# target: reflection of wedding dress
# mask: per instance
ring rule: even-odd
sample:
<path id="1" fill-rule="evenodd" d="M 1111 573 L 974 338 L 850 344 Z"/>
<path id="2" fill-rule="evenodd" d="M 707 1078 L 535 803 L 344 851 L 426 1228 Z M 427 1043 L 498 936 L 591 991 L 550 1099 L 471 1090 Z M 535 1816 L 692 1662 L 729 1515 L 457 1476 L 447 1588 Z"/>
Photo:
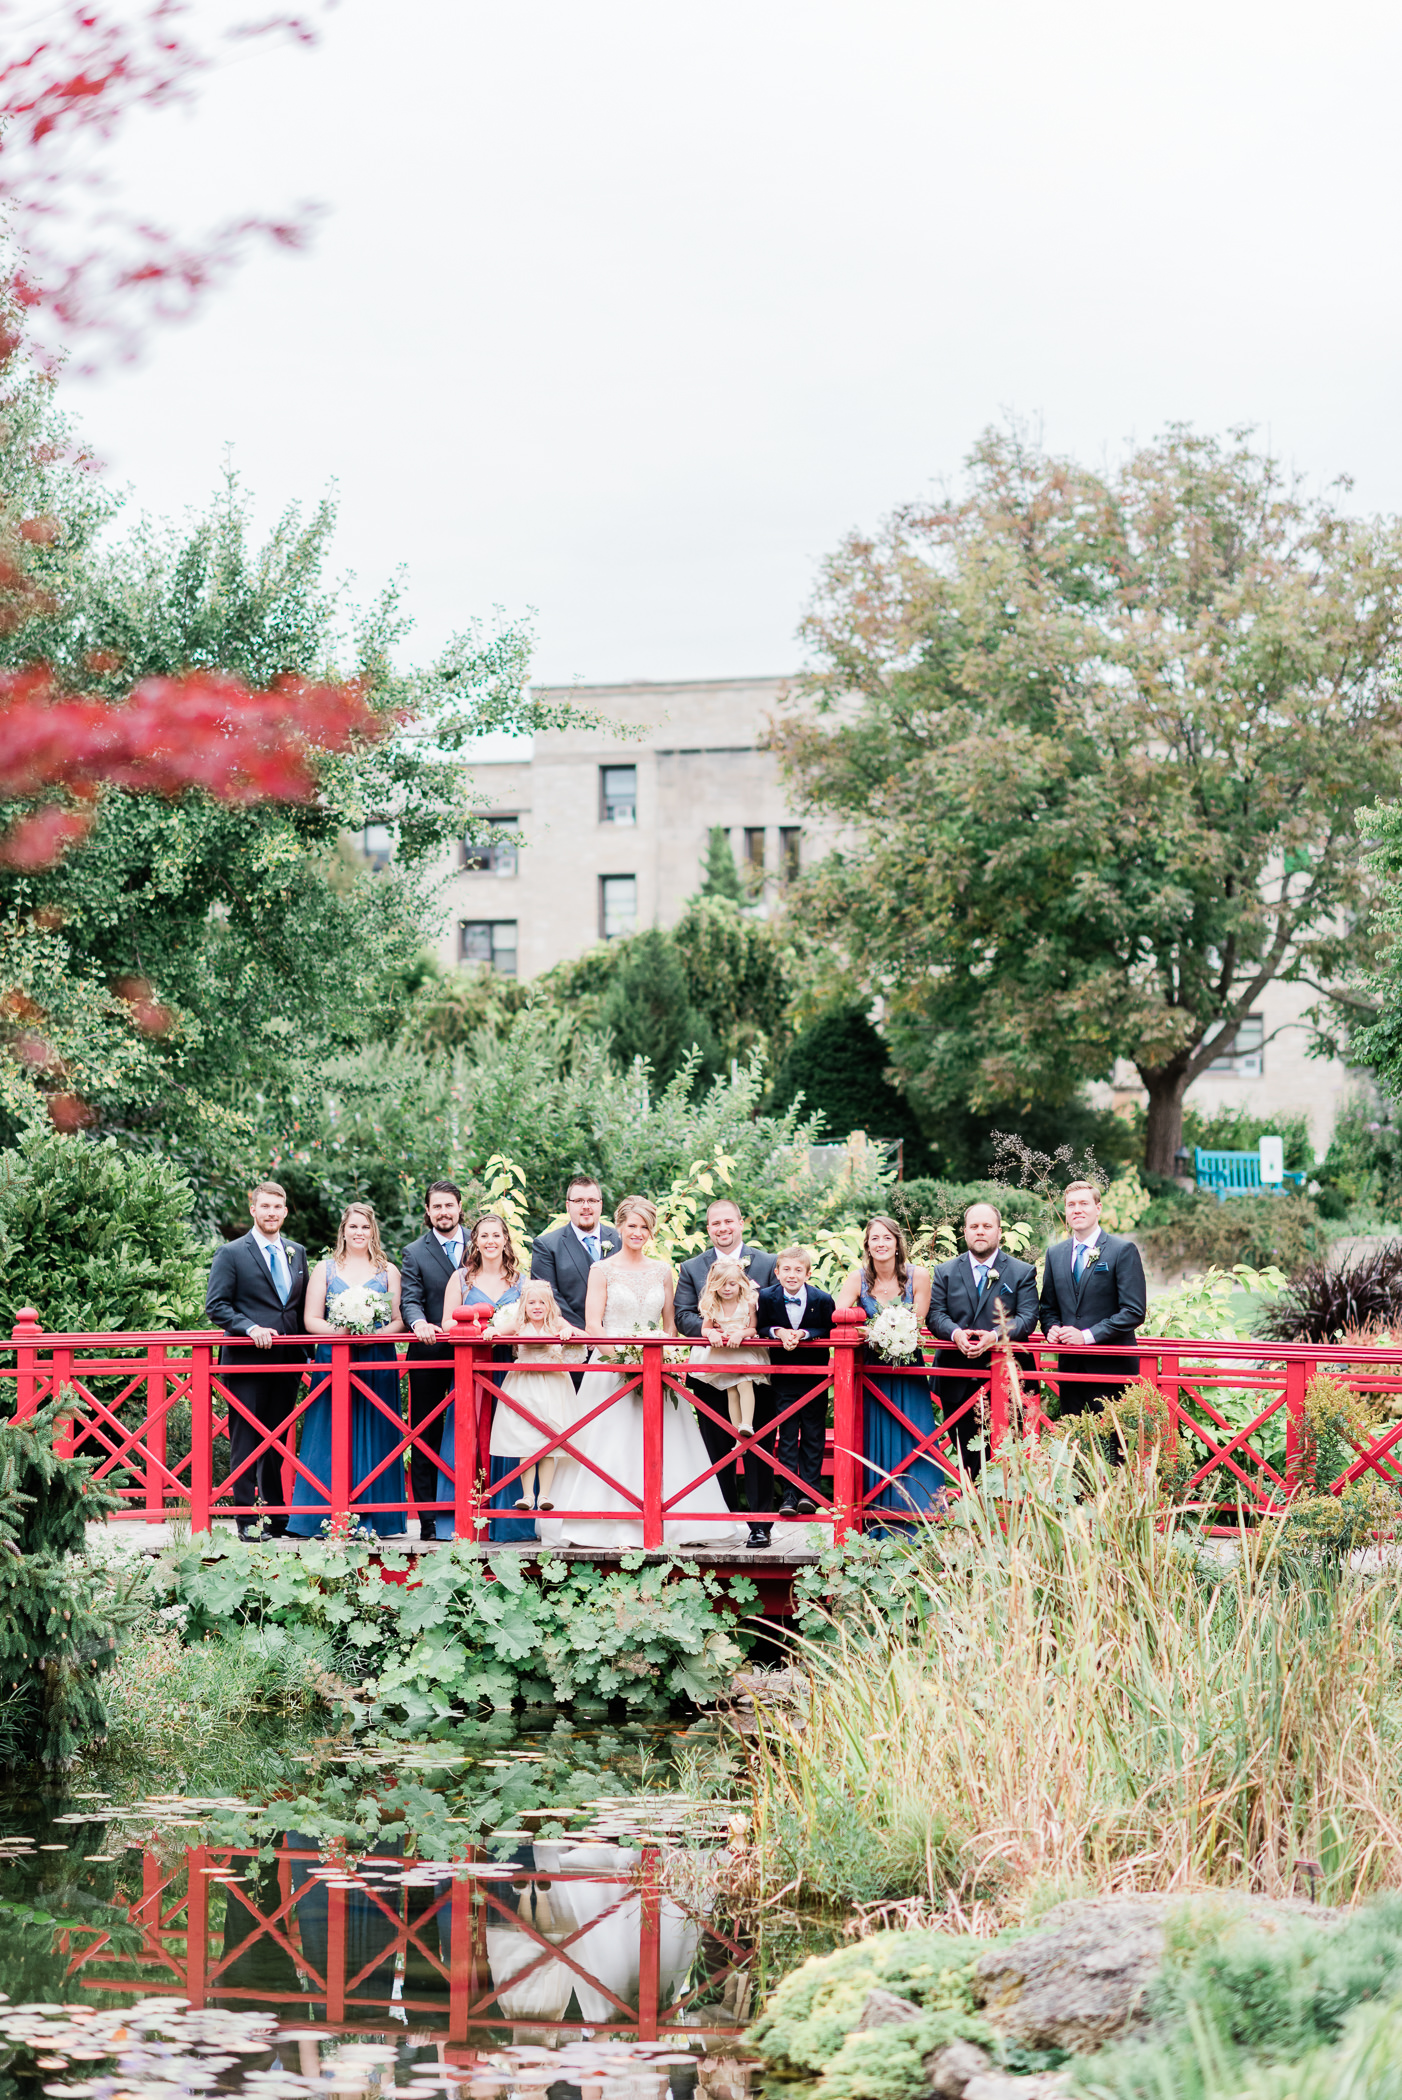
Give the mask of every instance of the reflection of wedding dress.
<path id="1" fill-rule="evenodd" d="M 546 1951 L 530 1933 L 501 1920 L 487 1924 L 485 1931 L 487 1959 L 499 2012 L 512 2021 L 562 2021 L 569 2001 L 573 1982 L 572 1972 L 563 1964 L 549 1958 Z M 571 1920 L 557 1918 L 548 1891 L 538 1891 L 535 1917 L 531 1917 L 531 1889 L 521 1893 L 520 1914 L 523 1925 L 533 1924 L 541 1939 L 557 1940 L 572 1928 Z"/>
<path id="2" fill-rule="evenodd" d="M 572 1976 L 581 2021 L 592 2026 L 626 2025 L 638 2007 L 642 1910 L 640 1894 L 624 1880 L 561 1879 L 590 1873 L 628 1876 L 639 1861 L 636 1850 L 607 1844 L 535 1845 L 536 1871 L 552 1876 L 550 1896 L 558 1941 L 578 1932 L 567 1947 L 568 1955 L 596 1984 Z M 659 1900 L 658 2014 L 670 2007 L 690 1970 L 701 1942 L 702 1926 L 668 1897 Z"/>
<path id="3" fill-rule="evenodd" d="M 601 1519 L 538 1518 L 537 1529 L 542 1542 L 635 1547 L 643 1544 L 642 1522 L 627 1499 L 594 1471 L 561 1452 L 551 1496 L 557 1507 L 621 1512 Z M 571 1444 L 605 1473 L 642 1499 L 643 1412 L 640 1384 L 570 1437 Z M 660 1326 L 665 1300 L 665 1264 L 654 1262 L 635 1277 L 610 1262 L 606 1268 L 607 1292 L 602 1333 L 625 1336 Z M 675 1503 L 664 1525 L 664 1542 L 728 1546 L 744 1542 L 748 1528 L 731 1515 L 714 1474 Z M 688 1482 L 707 1472 L 710 1462 L 690 1400 L 669 1386 L 663 1401 L 663 1501 L 668 1502 Z M 573 1404 L 573 1420 L 578 1420 L 639 1374 L 637 1365 L 624 1365 L 615 1376 L 587 1370 Z"/>

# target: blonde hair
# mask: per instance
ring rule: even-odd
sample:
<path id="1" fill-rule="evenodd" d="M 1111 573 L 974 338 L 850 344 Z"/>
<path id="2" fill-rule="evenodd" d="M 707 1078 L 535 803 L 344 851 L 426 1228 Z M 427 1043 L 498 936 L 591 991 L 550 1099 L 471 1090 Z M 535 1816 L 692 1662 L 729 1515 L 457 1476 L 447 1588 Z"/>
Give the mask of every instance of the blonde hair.
<path id="1" fill-rule="evenodd" d="M 569 1323 L 557 1302 L 550 1284 L 542 1279 L 527 1278 L 521 1283 L 518 1300 L 493 1317 L 492 1328 L 496 1334 L 520 1334 L 525 1315 L 526 1298 L 531 1294 L 543 1295 L 549 1301 L 549 1314 L 545 1323 L 549 1331 L 557 1335 L 562 1334 Z"/>
<path id="2" fill-rule="evenodd" d="M 646 1223 L 650 1235 L 655 1232 L 658 1218 L 657 1205 L 641 1195 L 628 1195 L 621 1199 L 615 1210 L 614 1221 L 620 1228 L 630 1216 L 637 1215 Z"/>
<path id="3" fill-rule="evenodd" d="M 741 1295 L 751 1316 L 757 1307 L 758 1289 L 740 1262 L 729 1257 L 719 1257 L 712 1265 L 698 1300 L 698 1313 L 705 1318 L 724 1309 L 717 1286 L 724 1276 L 737 1276 L 742 1287 Z"/>
<path id="4" fill-rule="evenodd" d="M 780 1262 L 793 1260 L 802 1261 L 806 1270 L 811 1273 L 813 1265 L 813 1256 L 808 1248 L 798 1245 L 792 1245 L 779 1251 L 775 1257 L 776 1270 Z"/>
<path id="5" fill-rule="evenodd" d="M 377 1274 L 387 1271 L 387 1259 L 380 1238 L 377 1218 L 372 1205 L 367 1202 L 356 1201 L 346 1207 L 341 1218 L 332 1260 L 338 1267 L 347 1250 L 346 1230 L 348 1222 L 353 1215 L 360 1214 L 368 1219 L 370 1226 L 370 1242 L 368 1253 Z"/>

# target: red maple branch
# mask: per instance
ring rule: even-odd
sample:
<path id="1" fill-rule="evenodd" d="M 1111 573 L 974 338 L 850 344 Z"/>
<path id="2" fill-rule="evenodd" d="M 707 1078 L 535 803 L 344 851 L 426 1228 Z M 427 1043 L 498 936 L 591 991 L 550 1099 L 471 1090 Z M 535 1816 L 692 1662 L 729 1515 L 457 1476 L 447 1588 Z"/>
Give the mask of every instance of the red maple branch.
<path id="1" fill-rule="evenodd" d="M 221 672 L 143 680 L 120 706 L 61 692 L 45 667 L 0 675 L 0 800 L 25 800 L 57 790 L 69 797 L 22 816 L 0 838 L 0 863 L 29 869 L 49 864 L 90 830 L 96 812 L 86 807 L 106 785 L 167 796 L 198 788 L 225 802 L 303 801 L 317 792 L 316 758 L 383 735 L 391 724 L 370 708 L 355 685 L 322 685 L 287 676 L 260 692 Z"/>

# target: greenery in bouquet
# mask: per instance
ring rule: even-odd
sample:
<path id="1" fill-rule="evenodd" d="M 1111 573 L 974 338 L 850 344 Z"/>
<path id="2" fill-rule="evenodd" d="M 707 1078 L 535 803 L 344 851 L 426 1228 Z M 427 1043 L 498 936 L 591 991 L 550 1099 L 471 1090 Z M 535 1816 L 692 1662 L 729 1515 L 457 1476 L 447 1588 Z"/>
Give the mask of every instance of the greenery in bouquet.
<path id="1" fill-rule="evenodd" d="M 326 1316 L 331 1325 L 349 1334 L 369 1335 L 386 1323 L 389 1313 L 389 1303 L 384 1293 L 373 1291 L 367 1286 L 354 1285 L 327 1297 Z"/>
<path id="2" fill-rule="evenodd" d="M 902 1302 L 886 1306 L 866 1323 L 863 1332 L 866 1342 L 886 1363 L 911 1365 L 919 1362 L 919 1325 L 913 1306 Z"/>

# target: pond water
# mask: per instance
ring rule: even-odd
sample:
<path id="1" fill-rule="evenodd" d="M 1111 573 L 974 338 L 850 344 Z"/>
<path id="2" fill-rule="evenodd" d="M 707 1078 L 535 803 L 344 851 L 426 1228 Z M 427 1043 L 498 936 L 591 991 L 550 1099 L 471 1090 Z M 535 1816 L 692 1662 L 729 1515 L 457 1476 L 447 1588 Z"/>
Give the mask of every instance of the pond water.
<path id="1" fill-rule="evenodd" d="M 73 2100 L 118 2100 L 121 2095 L 237 2090 L 267 2100 L 284 2093 L 438 2096 L 582 2095 L 584 2100 L 739 2100 L 751 2077 L 735 2046 L 757 1996 L 808 1949 L 802 1927 L 764 1935 L 721 1921 L 701 1870 L 677 1875 L 677 1852 L 597 1827 L 555 1842 L 501 1841 L 441 1861 L 405 1855 L 402 1840 L 382 1838 L 367 1852 L 348 1840 L 285 1829 L 257 1843 L 224 1842 L 219 1827 L 245 1804 L 166 1795 L 120 1805 L 87 1789 L 69 1796 L 0 1795 L 0 1990 L 9 2001 L 0 2020 L 23 2088 Z"/>

